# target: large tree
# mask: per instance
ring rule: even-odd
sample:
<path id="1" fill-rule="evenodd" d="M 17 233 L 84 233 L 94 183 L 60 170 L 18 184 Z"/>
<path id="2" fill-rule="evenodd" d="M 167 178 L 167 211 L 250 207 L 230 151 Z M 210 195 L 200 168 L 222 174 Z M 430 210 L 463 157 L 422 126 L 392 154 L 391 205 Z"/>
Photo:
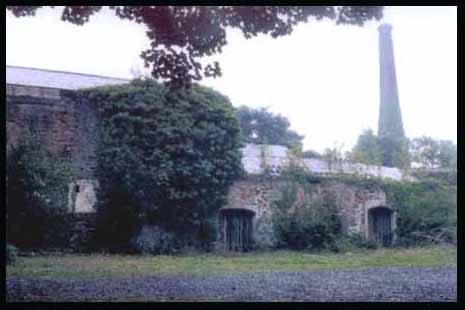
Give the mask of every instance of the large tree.
<path id="1" fill-rule="evenodd" d="M 209 76 L 217 77 L 221 75 L 219 63 L 215 61 L 204 66 L 200 61 L 202 57 L 222 52 L 222 48 L 227 44 L 226 31 L 227 27 L 240 29 L 245 37 L 249 38 L 262 34 L 270 35 L 274 38 L 290 34 L 295 26 L 312 18 L 319 20 L 325 18 L 333 20 L 338 24 L 350 24 L 362 26 L 365 22 L 374 19 L 378 20 L 382 18 L 383 8 L 379 6 L 204 6 L 108 6 L 118 17 L 143 24 L 148 28 L 147 35 L 151 42 L 151 47 L 141 53 L 147 67 L 151 67 L 153 78 L 168 80 L 173 87 L 189 86 L 193 82 Z M 78 25 L 82 25 L 89 21 L 89 17 L 102 10 L 102 6 L 63 6 L 62 20 Z M 7 10 L 11 11 L 16 17 L 27 16 L 33 16 L 41 6 L 6 6 Z"/>
<path id="2" fill-rule="evenodd" d="M 361 163 L 374 165 L 381 164 L 381 154 L 378 137 L 374 133 L 372 129 L 365 129 L 359 136 L 356 144 L 348 156 L 350 160 Z"/>
<path id="3" fill-rule="evenodd" d="M 374 134 L 373 130 L 367 129 L 362 132 L 359 136 L 356 144 L 353 148 L 352 151 L 347 154 L 348 159 L 357 162 L 374 165 L 380 165 L 390 167 L 395 167 L 403 169 L 408 169 L 410 165 L 409 140 L 404 137 L 396 137 L 392 135 L 388 135 L 378 136 Z"/>
<path id="4" fill-rule="evenodd" d="M 290 124 L 289 120 L 283 116 L 274 114 L 263 108 L 256 109 L 245 106 L 241 106 L 237 110 L 236 114 L 241 128 L 242 140 L 245 143 L 264 144 L 268 144 L 290 146 L 302 146 L 302 141 L 304 137 L 289 128 Z"/>
<path id="5" fill-rule="evenodd" d="M 413 160 L 417 163 L 426 168 L 439 168 L 452 169 L 457 168 L 457 146 L 452 141 L 444 140 L 437 140 L 427 136 L 417 137 L 411 140 L 410 150 Z"/>

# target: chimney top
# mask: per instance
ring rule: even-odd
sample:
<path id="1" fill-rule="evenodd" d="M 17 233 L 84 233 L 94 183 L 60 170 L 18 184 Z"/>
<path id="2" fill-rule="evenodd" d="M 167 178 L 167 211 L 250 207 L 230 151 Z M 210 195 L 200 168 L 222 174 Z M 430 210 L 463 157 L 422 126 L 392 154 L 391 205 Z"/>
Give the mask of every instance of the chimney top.
<path id="1" fill-rule="evenodd" d="M 378 28 L 378 31 L 381 33 L 389 33 L 387 34 L 391 33 L 392 27 L 392 25 L 387 23 L 385 23 L 381 24 Z"/>

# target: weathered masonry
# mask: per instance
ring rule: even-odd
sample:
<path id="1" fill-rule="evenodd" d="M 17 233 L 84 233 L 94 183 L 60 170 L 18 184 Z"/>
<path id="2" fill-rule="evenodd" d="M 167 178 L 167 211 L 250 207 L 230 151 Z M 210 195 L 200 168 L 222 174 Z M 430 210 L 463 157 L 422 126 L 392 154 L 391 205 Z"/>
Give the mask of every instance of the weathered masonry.
<path id="1" fill-rule="evenodd" d="M 127 83 L 127 80 L 55 71 L 6 66 L 6 114 L 7 152 L 12 145 L 16 145 L 19 139 L 27 130 L 33 133 L 49 151 L 65 159 L 71 164 L 74 180 L 69 186 L 68 205 L 70 217 L 74 218 L 70 231 L 76 233 L 70 237 L 78 243 L 87 239 L 89 231 L 94 227 L 95 217 L 93 213 L 96 200 L 96 191 L 98 187 L 94 177 L 95 159 L 95 151 L 99 136 L 99 122 L 93 106 L 86 102 L 81 102 L 75 93 L 76 89 L 103 85 Z"/>
<path id="2" fill-rule="evenodd" d="M 246 250 L 251 247 L 252 243 L 259 246 L 274 246 L 276 241 L 272 223 L 273 202 L 280 198 L 282 188 L 286 183 L 276 171 L 271 178 L 262 178 L 264 162 L 275 171 L 286 166 L 289 159 L 286 148 L 281 146 L 263 146 L 248 144 L 243 150 L 243 164 L 249 176 L 235 183 L 230 190 L 227 205 L 220 209 L 220 226 L 219 233 L 220 247 L 227 250 L 239 248 Z M 322 199 L 331 199 L 336 206 L 342 222 L 342 229 L 345 234 L 357 233 L 368 239 L 374 239 L 385 245 L 391 244 L 395 237 L 393 233 L 396 227 L 396 215 L 395 206 L 389 205 L 384 192 L 378 189 L 367 189 L 328 178 L 327 180 L 312 185 L 315 195 Z M 354 174 L 398 180 L 411 177 L 401 175 L 401 171 L 395 168 L 367 166 L 357 164 L 337 163 L 330 165 L 327 161 L 316 159 L 303 159 L 302 163 L 308 171 L 324 177 L 342 173 L 347 174 Z M 303 199 L 313 199 L 305 196 L 303 190 L 297 194 Z M 267 154 L 265 161 L 262 154 Z"/>
<path id="3" fill-rule="evenodd" d="M 18 143 L 19 137 L 28 129 L 53 153 L 69 161 L 72 167 L 75 180 L 69 187 L 69 209 L 74 213 L 85 213 L 92 212 L 92 207 L 95 203 L 95 191 L 97 185 L 94 180 L 95 152 L 99 137 L 99 122 L 94 107 L 89 103 L 80 101 L 74 90 L 82 88 L 104 85 L 128 83 L 126 80 L 71 73 L 7 66 L 6 73 L 6 97 L 7 111 L 6 116 L 7 148 Z"/>
<path id="4" fill-rule="evenodd" d="M 97 112 L 92 104 L 82 101 L 76 94 L 75 89 L 104 85 L 128 83 L 126 80 L 72 73 L 6 66 L 6 95 L 7 112 L 6 117 L 7 149 L 16 144 L 25 130 L 30 129 L 50 151 L 68 160 L 72 165 L 74 180 L 69 186 L 68 205 L 70 215 L 76 218 L 71 228 L 75 233 L 72 239 L 85 240 L 92 229 L 95 218 L 96 193 L 99 189 L 94 174 L 96 162 L 95 151 L 99 141 L 100 123 Z M 262 146 L 249 144 L 243 150 L 243 164 L 248 176 L 234 184 L 230 189 L 228 203 L 218 211 L 218 249 L 237 251 L 247 250 L 256 246 L 261 247 L 273 246 L 276 242 L 271 221 L 273 201 L 280 198 L 280 189 L 283 183 L 279 176 L 279 169 L 287 165 L 289 158 L 286 148 L 281 146 Z M 384 192 L 364 190 L 342 183 L 328 181 L 315 185 L 317 196 L 333 196 L 343 221 L 343 230 L 347 233 L 358 233 L 386 244 L 392 241 L 396 220 L 396 211 L 387 202 Z M 313 159 L 306 159 L 302 162 L 310 172 L 322 175 L 331 175 L 337 173 L 370 175 L 374 177 L 400 179 L 404 177 L 398 169 L 345 163 L 329 163 L 323 160 Z M 272 180 L 267 180 L 260 177 L 263 171 L 264 161 L 274 173 Z"/>

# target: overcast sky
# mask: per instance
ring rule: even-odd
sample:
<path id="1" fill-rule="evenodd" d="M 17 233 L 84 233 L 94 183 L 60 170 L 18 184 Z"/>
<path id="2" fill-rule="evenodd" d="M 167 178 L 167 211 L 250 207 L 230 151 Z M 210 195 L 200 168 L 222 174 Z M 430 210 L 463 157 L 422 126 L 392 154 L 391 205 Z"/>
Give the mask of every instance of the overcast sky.
<path id="1" fill-rule="evenodd" d="M 305 148 L 320 151 L 337 143 L 346 149 L 352 147 L 363 128 L 373 128 L 376 133 L 379 107 L 378 22 L 367 23 L 364 27 L 352 26 L 335 26 L 332 21 L 312 22 L 298 26 L 290 36 L 274 39 L 263 35 L 246 41 L 238 31 L 228 31 L 228 44 L 221 55 L 213 57 L 219 60 L 223 73 L 222 78 L 202 80 L 203 84 L 213 87 L 230 98 L 234 106 L 268 107 L 271 111 L 286 116 L 290 121 L 293 129 L 306 136 L 304 143 Z M 425 135 L 457 142 L 457 28 L 456 7 L 386 7 L 383 21 L 391 23 L 400 102 L 405 130 L 409 138 Z M 59 21 L 60 10 L 46 9 L 38 10 L 36 17 L 14 18 L 8 11 L 6 21 L 6 64 L 11 65 L 85 73 L 127 78 L 132 78 L 131 68 L 143 68 L 143 63 L 139 56 L 141 51 L 149 47 L 144 26 L 120 20 L 108 10 L 93 16 L 88 24 L 79 26 Z"/>

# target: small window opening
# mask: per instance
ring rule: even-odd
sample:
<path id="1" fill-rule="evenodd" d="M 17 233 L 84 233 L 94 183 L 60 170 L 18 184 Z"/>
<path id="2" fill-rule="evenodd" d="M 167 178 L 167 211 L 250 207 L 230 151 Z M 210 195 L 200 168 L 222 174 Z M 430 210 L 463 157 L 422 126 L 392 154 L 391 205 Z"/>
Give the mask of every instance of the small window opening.
<path id="1" fill-rule="evenodd" d="M 80 187 L 81 186 L 77 185 L 75 187 L 75 192 L 78 193 L 80 192 Z"/>

